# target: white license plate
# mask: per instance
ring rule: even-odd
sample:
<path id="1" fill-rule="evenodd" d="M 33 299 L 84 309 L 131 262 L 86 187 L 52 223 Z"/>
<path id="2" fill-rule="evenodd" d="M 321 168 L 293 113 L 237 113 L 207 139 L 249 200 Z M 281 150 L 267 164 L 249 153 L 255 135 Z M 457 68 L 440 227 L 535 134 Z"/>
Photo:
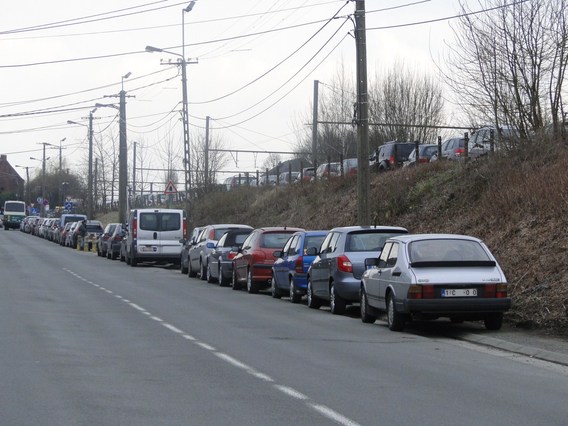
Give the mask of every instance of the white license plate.
<path id="1" fill-rule="evenodd" d="M 142 246 L 141 248 L 140 246 L 140 251 L 143 252 L 155 252 L 157 251 L 157 247 L 155 246 Z"/>
<path id="2" fill-rule="evenodd" d="M 477 289 L 473 288 L 474 289 L 443 289 L 441 293 L 442 298 L 443 297 L 476 297 L 477 295 Z"/>

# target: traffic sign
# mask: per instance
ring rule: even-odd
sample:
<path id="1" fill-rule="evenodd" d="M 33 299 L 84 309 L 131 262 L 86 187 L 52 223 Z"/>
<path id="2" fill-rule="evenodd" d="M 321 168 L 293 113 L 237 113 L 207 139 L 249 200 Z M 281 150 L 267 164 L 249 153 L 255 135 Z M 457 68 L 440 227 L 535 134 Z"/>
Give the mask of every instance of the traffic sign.
<path id="1" fill-rule="evenodd" d="M 166 186 L 166 188 L 164 192 L 164 194 L 176 194 L 177 192 L 177 190 L 172 180 L 169 180 Z"/>
<path id="2" fill-rule="evenodd" d="M 71 210 L 73 207 L 73 203 L 69 201 L 66 201 L 64 204 L 65 211 L 66 210 Z"/>

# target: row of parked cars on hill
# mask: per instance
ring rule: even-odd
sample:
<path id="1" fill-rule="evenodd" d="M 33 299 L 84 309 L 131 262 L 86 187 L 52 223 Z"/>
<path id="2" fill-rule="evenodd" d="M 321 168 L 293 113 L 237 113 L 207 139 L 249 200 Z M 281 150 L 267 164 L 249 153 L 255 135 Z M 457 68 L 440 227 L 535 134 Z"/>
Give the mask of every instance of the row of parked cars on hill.
<path id="1" fill-rule="evenodd" d="M 462 235 L 442 234 L 411 234 L 404 227 L 388 226 L 353 226 L 337 227 L 330 230 L 307 230 L 295 227 L 268 227 L 254 228 L 245 224 L 213 224 L 197 227 L 189 233 L 185 211 L 176 209 L 133 209 L 130 213 L 126 224 L 110 223 L 102 230 L 96 241 L 96 254 L 109 259 L 119 259 L 134 268 L 143 262 L 172 263 L 184 274 L 239 291 L 243 289 L 252 294 L 267 290 L 276 299 L 287 297 L 293 303 L 300 303 L 304 297 L 308 308 L 316 309 L 328 305 L 331 313 L 337 315 L 345 313 L 349 305 L 358 305 L 362 322 L 373 323 L 381 314 L 386 314 L 387 326 L 394 331 L 402 330 L 408 321 L 447 317 L 453 322 L 482 320 L 487 329 L 500 329 L 504 315 L 511 305 L 505 275 L 487 246 L 477 238 Z"/>

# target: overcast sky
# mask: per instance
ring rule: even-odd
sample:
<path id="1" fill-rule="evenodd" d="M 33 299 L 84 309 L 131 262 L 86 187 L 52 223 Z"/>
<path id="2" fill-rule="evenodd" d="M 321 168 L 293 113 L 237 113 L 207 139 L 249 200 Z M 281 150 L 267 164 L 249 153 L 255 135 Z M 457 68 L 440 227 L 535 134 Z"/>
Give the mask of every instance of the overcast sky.
<path id="1" fill-rule="evenodd" d="M 129 160 L 134 140 L 144 160 L 143 167 L 163 167 L 165 145 L 170 141 L 179 147 L 181 170 L 183 151 L 183 128 L 180 120 L 181 102 L 181 80 L 178 67 L 161 63 L 178 57 L 165 53 L 145 53 L 145 46 L 150 45 L 181 54 L 182 36 L 182 14 L 185 21 L 185 56 L 198 62 L 188 66 L 189 113 L 192 139 L 204 133 L 205 117 L 211 116 L 211 135 L 222 141 L 223 149 L 291 151 L 296 143 L 295 127 L 309 114 L 314 80 L 330 84 L 341 64 L 349 71 L 355 71 L 355 46 L 352 22 L 347 18 L 354 13 L 355 2 L 342 0 L 198 0 L 190 13 L 181 11 L 190 3 L 171 0 L 100 0 L 88 2 L 73 0 L 19 0 L 4 8 L 0 17 L 0 153 L 7 154 L 11 165 L 30 166 L 32 175 L 40 168 L 42 153 L 42 142 L 61 146 L 65 167 L 73 169 L 86 168 L 87 146 L 87 127 L 67 124 L 68 120 L 88 125 L 86 118 L 96 103 L 117 103 L 123 75 L 132 74 L 122 82 L 128 94 L 127 112 Z M 411 26 L 407 24 L 453 16 L 458 13 L 458 0 L 407 1 L 403 0 L 366 0 L 368 75 L 373 76 L 377 71 L 403 59 L 408 65 L 434 70 L 431 52 L 437 57 L 452 37 L 448 20 Z M 266 154 L 231 154 L 225 171 L 248 171 L 262 167 Z M 117 126 L 116 109 L 100 107 L 95 113 L 95 139 L 100 140 Z M 59 150 L 48 149 L 46 156 L 59 163 Z M 320 91 L 333 89 L 323 84 Z M 25 179 L 25 169 L 17 170 Z"/>

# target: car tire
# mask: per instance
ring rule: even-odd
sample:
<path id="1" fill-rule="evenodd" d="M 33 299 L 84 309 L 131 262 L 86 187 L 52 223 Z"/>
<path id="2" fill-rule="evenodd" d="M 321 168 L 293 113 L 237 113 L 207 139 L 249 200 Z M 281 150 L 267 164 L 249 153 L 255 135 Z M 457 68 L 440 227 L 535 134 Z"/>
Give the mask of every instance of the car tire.
<path id="1" fill-rule="evenodd" d="M 213 283 L 215 282 L 215 278 L 211 276 L 211 269 L 209 261 L 207 264 L 206 271 L 206 278 L 208 283 Z"/>
<path id="2" fill-rule="evenodd" d="M 113 252 L 115 251 L 111 251 L 110 259 L 113 260 L 114 260 L 119 256 Z"/>
<path id="3" fill-rule="evenodd" d="M 346 308 L 346 302 L 338 295 L 334 284 L 332 282 L 330 289 L 330 310 L 332 314 L 337 315 L 344 315 Z"/>
<path id="4" fill-rule="evenodd" d="M 125 256 L 123 256 L 122 251 L 122 249 L 119 254 L 119 259 L 121 262 L 125 262 L 126 258 L 125 260 Z"/>
<path id="5" fill-rule="evenodd" d="M 321 306 L 321 300 L 314 296 L 311 281 L 308 277 L 307 294 L 307 304 L 309 308 L 315 309 L 319 309 Z"/>
<path id="6" fill-rule="evenodd" d="M 405 319 L 403 315 L 397 312 L 393 294 L 389 293 L 387 297 L 387 322 L 388 328 L 392 331 L 402 331 L 404 327 Z"/>
<path id="7" fill-rule="evenodd" d="M 130 259 L 130 266 L 132 267 L 136 267 L 138 263 L 136 257 L 134 256 L 133 255 Z"/>
<path id="8" fill-rule="evenodd" d="M 97 256 L 102 257 L 102 255 L 100 251 L 99 247 L 97 244 L 96 250 Z"/>
<path id="9" fill-rule="evenodd" d="M 258 293 L 258 287 L 257 283 L 254 282 L 251 269 L 249 268 L 247 271 L 247 292 L 250 294 L 254 294 Z"/>
<path id="10" fill-rule="evenodd" d="M 207 278 L 207 267 L 206 265 L 204 266 L 202 261 L 200 261 L 200 279 L 202 280 L 206 280 Z"/>
<path id="11" fill-rule="evenodd" d="M 223 271 L 221 266 L 219 266 L 218 275 L 218 282 L 220 286 L 224 287 L 229 285 L 230 283 L 230 281 L 223 275 Z"/>
<path id="12" fill-rule="evenodd" d="M 497 313 L 492 313 L 485 316 L 484 320 L 484 324 L 487 330 L 498 330 L 502 327 L 503 319 L 503 315 L 502 311 Z"/>
<path id="13" fill-rule="evenodd" d="M 180 270 L 181 274 L 188 274 L 188 267 L 187 267 L 183 265 L 183 262 L 180 257 Z"/>
<path id="14" fill-rule="evenodd" d="M 290 277 L 289 282 L 289 292 L 290 302 L 295 304 L 300 303 L 302 296 L 296 292 L 294 281 L 292 277 Z"/>
<path id="15" fill-rule="evenodd" d="M 362 323 L 367 323 L 371 324 L 376 322 L 377 316 L 370 314 L 370 308 L 368 304 L 367 296 L 364 287 L 362 287 L 360 293 L 360 314 Z"/>
<path id="16" fill-rule="evenodd" d="M 113 256 L 112 255 L 112 250 L 108 250 L 107 248 L 106 254 L 106 258 L 110 260 L 112 260 Z"/>
<path id="17" fill-rule="evenodd" d="M 277 286 L 274 278 L 274 274 L 273 273 L 273 278 L 271 282 L 271 294 L 272 298 L 279 299 L 282 297 L 281 291 L 280 290 Z"/>
<path id="18" fill-rule="evenodd" d="M 238 282 L 238 280 L 235 268 L 233 268 L 232 283 L 232 289 L 238 291 L 236 290 L 241 290 L 241 283 Z"/>
<path id="19" fill-rule="evenodd" d="M 197 276 L 197 272 L 193 270 L 190 259 L 188 257 L 188 276 L 191 278 L 193 278 Z"/>

